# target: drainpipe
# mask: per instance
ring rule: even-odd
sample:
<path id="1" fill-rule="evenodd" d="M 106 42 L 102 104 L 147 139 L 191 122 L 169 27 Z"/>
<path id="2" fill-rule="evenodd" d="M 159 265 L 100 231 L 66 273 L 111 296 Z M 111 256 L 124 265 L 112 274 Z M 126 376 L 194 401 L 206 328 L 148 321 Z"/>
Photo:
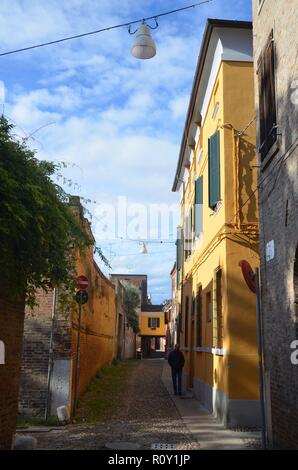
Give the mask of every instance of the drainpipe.
<path id="1" fill-rule="evenodd" d="M 239 197 L 240 199 L 239 190 L 239 162 L 240 164 L 239 157 L 240 139 L 241 133 L 237 132 L 234 137 L 234 152 L 235 158 L 234 156 L 235 164 L 235 195 L 236 217 L 236 225 L 238 230 L 240 230 L 240 204 Z"/>
<path id="2" fill-rule="evenodd" d="M 77 405 L 78 399 L 78 383 L 79 379 L 80 357 L 80 353 L 81 325 L 82 303 L 82 291 L 80 291 L 79 313 L 78 322 L 77 342 L 76 351 L 76 361 L 75 372 L 74 397 L 73 412 L 73 416 L 75 416 L 76 412 Z"/>
<path id="3" fill-rule="evenodd" d="M 181 274 L 181 322 L 179 322 L 179 336 L 178 338 L 180 346 L 183 346 L 180 344 L 181 342 L 181 336 L 183 320 L 183 314 L 184 308 L 183 310 L 184 297 L 183 299 L 184 291 L 184 272 L 185 250 L 185 235 L 184 231 L 185 217 L 185 181 L 182 179 L 178 179 L 182 182 L 183 186 L 183 199 L 182 230 L 182 247 Z"/>
<path id="4" fill-rule="evenodd" d="M 50 388 L 54 362 L 53 353 L 53 339 L 54 327 L 56 308 L 56 302 L 57 290 L 55 287 L 53 290 L 52 306 L 51 317 L 51 330 L 50 334 L 49 351 L 49 362 L 48 366 L 47 387 L 47 394 L 45 412 L 45 420 L 47 420 L 49 415 L 50 403 Z"/>
<path id="5" fill-rule="evenodd" d="M 260 405 L 262 428 L 262 444 L 264 450 L 267 446 L 266 435 L 266 427 L 265 408 L 264 391 L 263 368 L 263 355 L 262 332 L 262 326 L 261 313 L 260 298 L 259 275 L 259 268 L 256 268 L 255 276 L 256 282 L 256 305 L 257 323 L 258 345 L 258 364 L 259 386 Z"/>

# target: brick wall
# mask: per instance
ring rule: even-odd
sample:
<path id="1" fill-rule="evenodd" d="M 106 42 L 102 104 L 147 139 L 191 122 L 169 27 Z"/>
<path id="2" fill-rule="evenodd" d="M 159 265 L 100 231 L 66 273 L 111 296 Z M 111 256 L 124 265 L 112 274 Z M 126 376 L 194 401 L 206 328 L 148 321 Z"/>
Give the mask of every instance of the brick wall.
<path id="1" fill-rule="evenodd" d="M 5 343 L 5 364 L 0 365 L 0 449 L 10 449 L 12 444 L 12 437 L 15 432 L 16 424 L 18 396 L 18 392 L 20 373 L 21 362 L 22 340 L 24 316 L 24 303 L 16 303 L 6 300 L 0 294 L 0 339 Z"/>
<path id="2" fill-rule="evenodd" d="M 81 346 L 78 389 L 79 395 L 83 392 L 97 370 L 111 362 L 117 349 L 116 344 L 116 302 L 115 287 L 102 273 L 93 259 L 93 249 L 89 246 L 82 255 L 77 254 L 77 263 L 76 270 L 78 275 L 87 275 L 89 282 L 88 293 L 89 297 L 88 302 L 82 307 L 81 328 Z M 53 292 L 37 291 L 37 298 L 38 306 L 32 310 L 26 308 L 23 353 L 22 376 L 19 399 L 19 411 L 22 416 L 35 417 L 44 417 L 47 404 L 47 390 L 50 340 L 52 325 L 51 316 L 53 301 Z M 74 393 L 78 323 L 78 307 L 67 318 L 59 310 L 59 303 L 58 292 L 55 317 L 53 325 L 53 358 L 54 366 L 51 378 L 51 397 L 52 401 L 51 412 L 55 413 L 55 407 L 68 402 L 70 410 L 73 407 Z M 84 218 L 81 222 L 92 239 L 91 228 Z M 61 397 L 60 389 L 63 389 L 62 403 L 57 404 Z M 80 211 L 76 215 L 80 218 Z M 56 375 L 54 372 L 57 365 Z"/>
<path id="3" fill-rule="evenodd" d="M 49 356 L 50 340 L 52 325 L 51 316 L 53 301 L 53 291 L 46 292 L 42 291 L 38 291 L 36 297 L 38 304 L 33 310 L 26 308 L 26 312 L 24 328 L 22 371 L 19 399 L 19 414 L 23 417 L 44 417 L 47 404 L 47 388 L 49 361 Z M 71 355 L 71 321 L 63 317 L 58 308 L 58 295 L 57 297 L 55 320 L 53 324 L 53 359 L 70 359 Z"/>
<path id="4" fill-rule="evenodd" d="M 265 0 L 260 11 L 258 0 L 253 0 L 255 70 L 257 67 L 257 60 L 268 39 L 270 33 L 273 28 L 275 52 L 276 96 L 279 149 L 266 168 L 261 168 L 259 172 L 260 247 L 262 287 L 262 307 L 264 320 L 265 364 L 267 383 L 267 399 L 271 393 L 271 408 L 269 402 L 267 408 L 272 411 L 268 413 L 268 429 L 271 445 L 282 448 L 291 449 L 298 449 L 298 366 L 291 363 L 290 356 L 292 351 L 289 346 L 293 340 L 297 339 L 298 321 L 295 310 L 294 275 L 294 265 L 296 248 L 298 243 L 298 147 L 294 148 L 298 143 L 298 105 L 293 102 L 293 81 L 298 80 L 297 31 L 298 17 L 297 2 L 293 0 L 278 2 L 274 0 Z M 275 254 L 272 260 L 266 262 L 266 244 L 273 239 L 275 246 Z M 258 121 L 258 112 L 259 108 L 257 76 L 255 73 L 256 106 L 257 114 L 257 131 L 259 130 Z M 259 146 L 259 134 L 257 140 Z"/>

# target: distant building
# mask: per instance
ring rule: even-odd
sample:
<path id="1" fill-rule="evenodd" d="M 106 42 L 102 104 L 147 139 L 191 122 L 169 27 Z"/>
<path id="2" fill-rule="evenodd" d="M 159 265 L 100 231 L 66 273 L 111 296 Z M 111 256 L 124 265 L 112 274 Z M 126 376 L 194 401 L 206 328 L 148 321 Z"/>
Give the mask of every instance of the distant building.
<path id="1" fill-rule="evenodd" d="M 163 310 L 163 305 L 142 305 L 141 313 L 140 318 L 140 331 L 139 336 L 141 339 L 141 347 L 144 357 L 149 356 L 152 351 L 165 351 L 165 339 L 166 335 L 165 314 Z"/>
<path id="2" fill-rule="evenodd" d="M 147 275 L 143 274 L 110 274 L 110 278 L 113 282 L 117 280 L 122 281 L 126 281 L 135 286 L 140 292 L 140 304 L 146 304 L 148 303 L 148 299 L 147 292 L 148 286 Z"/>
<path id="3" fill-rule="evenodd" d="M 148 295 L 148 284 L 147 275 L 143 274 L 111 274 L 110 278 L 113 282 L 116 280 L 123 282 L 124 281 L 129 282 L 139 289 L 140 295 L 140 306 L 137 310 L 139 321 L 140 332 L 137 336 L 136 345 L 136 349 L 141 349 L 144 356 L 148 356 L 152 350 L 165 350 L 165 339 L 166 335 L 165 316 L 163 309 L 163 305 L 152 305 L 150 298 Z"/>
<path id="4" fill-rule="evenodd" d="M 140 302 L 139 307 L 136 308 L 137 315 L 140 323 L 141 307 L 142 305 L 146 305 L 150 302 L 148 298 L 147 290 L 148 286 L 147 275 L 145 274 L 120 274 L 114 273 L 116 274 L 110 274 L 110 278 L 113 283 L 120 281 L 124 285 L 125 283 L 129 283 L 138 289 L 140 298 Z M 135 345 L 135 351 L 141 348 L 141 339 L 139 335 L 137 335 Z"/>
<path id="5" fill-rule="evenodd" d="M 116 325 L 116 332 L 117 340 L 115 343 L 115 357 L 120 360 L 135 358 L 136 344 L 136 334 L 133 330 L 131 326 L 129 325 L 125 309 L 124 301 L 125 295 L 125 287 L 121 281 L 116 278 L 112 279 L 116 289 L 116 316 L 117 320 Z"/>
<path id="6" fill-rule="evenodd" d="M 291 361 L 291 356 L 298 347 L 298 52 L 298 37 L 297 33 L 298 17 L 297 1 L 253 0 L 254 57 L 255 71 L 255 95 L 257 118 L 258 177 L 260 224 L 260 245 L 262 292 L 262 305 L 264 328 L 267 427 L 269 442 L 272 446 L 288 449 L 298 449 L 298 366 Z"/>

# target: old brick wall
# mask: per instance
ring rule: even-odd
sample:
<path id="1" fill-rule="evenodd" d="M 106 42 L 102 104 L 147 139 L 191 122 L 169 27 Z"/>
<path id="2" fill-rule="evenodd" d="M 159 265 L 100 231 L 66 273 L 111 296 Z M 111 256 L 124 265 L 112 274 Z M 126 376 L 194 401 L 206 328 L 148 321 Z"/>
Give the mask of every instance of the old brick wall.
<path id="1" fill-rule="evenodd" d="M 5 346 L 5 364 L 0 364 L 0 449 L 10 449 L 12 445 L 12 437 L 15 432 L 17 415 L 18 395 L 21 362 L 22 342 L 24 315 L 24 303 L 16 303 L 6 300 L 0 293 L 0 340 L 4 342 Z"/>
<path id="2" fill-rule="evenodd" d="M 298 242 L 298 125 L 298 105 L 294 101 L 294 82 L 298 80 L 297 31 L 298 17 L 297 2 L 293 0 L 278 2 L 274 0 L 265 0 L 259 10 L 259 0 L 253 0 L 255 70 L 257 70 L 257 60 L 268 39 L 270 33 L 273 28 L 275 52 L 276 96 L 279 149 L 266 168 L 260 168 L 259 175 L 260 245 L 262 286 L 262 306 L 264 321 L 265 363 L 267 386 L 267 403 L 271 393 L 271 416 L 268 412 L 268 429 L 271 445 L 288 449 L 298 448 L 298 366 L 291 363 L 291 342 L 297 338 L 298 328 L 298 320 L 295 311 L 294 276 L 295 253 Z M 266 244 L 273 239 L 275 246 L 275 254 L 272 260 L 266 262 Z M 258 130 L 258 112 L 259 108 L 257 75 L 255 74 L 257 125 Z"/>
<path id="3" fill-rule="evenodd" d="M 81 344 L 78 391 L 80 396 L 98 369 L 110 363 L 115 355 L 116 348 L 116 301 L 115 288 L 109 279 L 104 276 L 93 259 L 93 247 L 88 247 L 83 254 L 77 254 L 77 263 L 76 270 L 78 275 L 85 274 L 89 280 L 89 286 L 88 290 L 89 300 L 82 308 L 81 335 Z M 50 340 L 52 325 L 51 316 L 53 301 L 53 292 L 37 291 L 37 298 L 38 306 L 32 310 L 26 309 L 23 352 L 22 377 L 19 401 L 19 411 L 21 416 L 36 417 L 44 417 L 47 403 L 47 392 Z M 53 353 L 54 371 L 51 378 L 51 413 L 55 413 L 55 407 L 63 389 L 62 404 L 68 403 L 71 410 L 74 399 L 74 393 L 78 323 L 78 310 L 77 306 L 67 318 L 59 309 L 59 292 L 56 301 L 56 311 L 53 326 Z M 92 240 L 91 228 L 86 219 L 80 220 Z M 76 216 L 81 217 L 79 208 Z"/>
<path id="4" fill-rule="evenodd" d="M 26 312 L 24 328 L 22 371 L 21 383 L 19 397 L 19 414 L 23 417 L 44 417 L 47 404 L 48 388 L 47 390 L 50 344 L 50 340 L 52 325 L 51 317 L 53 302 L 53 291 L 45 292 L 41 290 L 36 293 L 37 306 L 32 310 L 26 307 Z M 58 294 L 56 297 L 56 308 L 55 319 L 53 325 L 53 360 L 60 359 L 70 359 L 71 355 L 71 323 L 70 319 L 65 319 L 63 315 L 58 310 Z"/>

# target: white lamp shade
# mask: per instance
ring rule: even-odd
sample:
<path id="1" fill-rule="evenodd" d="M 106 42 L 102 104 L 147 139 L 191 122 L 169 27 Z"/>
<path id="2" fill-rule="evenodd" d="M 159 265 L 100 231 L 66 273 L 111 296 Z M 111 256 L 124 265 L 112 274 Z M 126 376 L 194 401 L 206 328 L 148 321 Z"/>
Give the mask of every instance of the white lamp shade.
<path id="1" fill-rule="evenodd" d="M 152 38 L 150 28 L 146 24 L 142 24 L 137 30 L 136 35 L 134 42 L 132 46 L 131 52 L 134 57 L 140 59 L 150 59 L 156 55 L 156 47 L 154 42 Z"/>

